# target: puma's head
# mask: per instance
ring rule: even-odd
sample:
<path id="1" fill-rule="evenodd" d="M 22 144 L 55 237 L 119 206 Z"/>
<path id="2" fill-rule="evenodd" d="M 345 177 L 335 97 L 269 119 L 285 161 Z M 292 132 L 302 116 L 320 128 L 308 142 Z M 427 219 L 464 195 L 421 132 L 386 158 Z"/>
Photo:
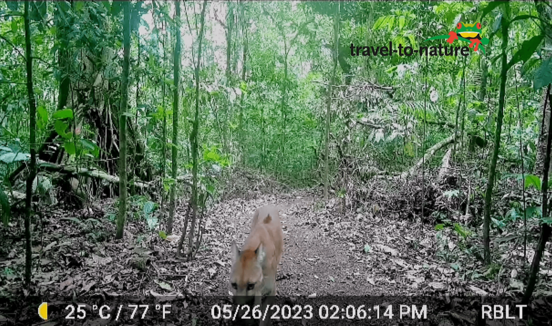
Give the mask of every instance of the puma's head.
<path id="1" fill-rule="evenodd" d="M 265 254 L 262 244 L 255 250 L 245 250 L 242 252 L 239 251 L 235 243 L 232 243 L 232 269 L 230 279 L 230 284 L 234 292 L 234 296 L 243 298 L 255 296 L 255 294 L 259 295 L 262 288 L 263 274 L 262 266 Z"/>

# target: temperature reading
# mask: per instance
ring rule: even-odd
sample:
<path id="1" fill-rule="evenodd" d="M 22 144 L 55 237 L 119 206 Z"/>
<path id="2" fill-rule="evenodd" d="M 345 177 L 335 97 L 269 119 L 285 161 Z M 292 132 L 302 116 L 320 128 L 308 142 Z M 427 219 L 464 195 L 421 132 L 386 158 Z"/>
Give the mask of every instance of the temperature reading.
<path id="1" fill-rule="evenodd" d="M 116 312 L 115 320 L 121 319 L 125 313 L 125 310 L 122 309 L 127 307 L 130 311 L 130 319 L 138 318 L 139 319 L 145 319 L 147 314 L 150 309 L 150 305 L 144 304 L 140 305 L 134 304 L 129 304 L 128 306 L 122 305 L 112 308 L 107 305 L 103 305 L 99 307 L 95 304 L 92 308 L 93 311 L 98 311 L 98 314 L 101 319 L 111 319 L 111 313 L 112 311 Z M 165 319 L 170 312 L 171 305 L 161 305 L 157 304 L 155 307 L 155 311 L 160 311 L 162 314 L 162 318 Z M 66 317 L 69 319 L 75 319 L 73 318 Z M 77 318 L 82 319 L 78 315 Z M 77 313 L 79 312 L 77 307 Z"/>
<path id="2" fill-rule="evenodd" d="M 148 305 L 129 305 L 129 308 L 133 309 L 133 311 L 130 318 L 133 319 L 134 319 L 135 314 L 138 309 L 138 307 L 143 308 L 143 312 L 141 318 L 142 319 L 144 319 L 149 307 Z"/>
<path id="3" fill-rule="evenodd" d="M 76 309 L 74 305 L 68 305 L 65 309 L 65 310 L 69 310 L 69 312 L 65 318 L 66 319 L 75 319 L 84 319 L 86 316 L 86 312 L 83 307 L 87 306 L 83 304 L 78 304 Z"/>

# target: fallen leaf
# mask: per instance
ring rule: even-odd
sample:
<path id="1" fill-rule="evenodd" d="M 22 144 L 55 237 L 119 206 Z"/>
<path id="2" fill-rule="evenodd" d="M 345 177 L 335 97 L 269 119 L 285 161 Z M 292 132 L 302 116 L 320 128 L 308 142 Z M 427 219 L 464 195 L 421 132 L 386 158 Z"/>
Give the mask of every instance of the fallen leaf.
<path id="1" fill-rule="evenodd" d="M 509 287 L 520 291 L 523 291 L 524 287 L 524 283 L 516 279 L 512 278 L 510 280 Z"/>
<path id="2" fill-rule="evenodd" d="M 210 268 L 208 269 L 209 277 L 212 278 L 216 275 L 216 270 L 214 268 Z"/>
<path id="3" fill-rule="evenodd" d="M 172 291 L 172 289 L 171 285 L 168 284 L 164 282 L 160 282 L 156 281 L 154 282 L 157 283 L 161 288 L 166 290 L 168 291 Z"/>
<path id="4" fill-rule="evenodd" d="M 489 294 L 485 291 L 479 288 L 472 285 L 471 285 L 467 287 L 469 288 L 468 289 L 475 293 L 479 295 L 484 296 L 488 295 Z"/>
<path id="5" fill-rule="evenodd" d="M 367 253 L 371 252 L 371 247 L 367 244 L 365 244 L 364 248 L 364 252 Z"/>
<path id="6" fill-rule="evenodd" d="M 69 278 L 65 281 L 60 284 L 60 290 L 63 290 L 71 284 L 72 284 L 73 280 L 73 278 L 69 277 L 71 278 Z"/>
<path id="7" fill-rule="evenodd" d="M 53 242 L 52 242 L 45 247 L 43 251 L 45 252 L 49 250 L 55 245 L 58 243 L 55 241 Z"/>
<path id="8" fill-rule="evenodd" d="M 96 283 L 97 282 L 93 281 L 89 283 L 83 287 L 82 292 L 85 293 L 89 291 Z"/>
<path id="9" fill-rule="evenodd" d="M 435 289 L 445 289 L 445 284 L 440 282 L 430 282 L 428 285 Z"/>
<path id="10" fill-rule="evenodd" d="M 170 241 L 171 242 L 179 239 L 179 236 L 177 235 L 168 235 L 165 240 L 168 241 Z"/>

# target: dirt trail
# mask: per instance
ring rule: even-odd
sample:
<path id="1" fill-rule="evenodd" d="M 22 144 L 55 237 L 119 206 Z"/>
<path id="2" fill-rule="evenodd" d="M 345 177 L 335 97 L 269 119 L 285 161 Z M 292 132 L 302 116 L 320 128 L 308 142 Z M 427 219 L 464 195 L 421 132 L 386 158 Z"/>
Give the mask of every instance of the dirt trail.
<path id="1" fill-rule="evenodd" d="M 282 296 L 335 295 L 391 295 L 420 293 L 420 285 L 426 278 L 422 275 L 429 269 L 447 269 L 432 263 L 434 252 L 434 234 L 428 229 L 423 231 L 417 226 L 402 221 L 390 221 L 385 217 L 370 213 L 353 213 L 339 214 L 339 207 L 325 206 L 318 196 L 303 192 L 276 196 L 260 196 L 260 198 L 248 200 L 234 200 L 221 203 L 212 211 L 225 211 L 225 217 L 234 221 L 219 245 L 223 246 L 221 261 L 225 262 L 226 269 L 222 268 L 215 278 L 211 294 L 220 294 L 224 295 L 228 293 L 228 274 L 230 267 L 230 245 L 233 239 L 241 247 L 249 231 L 250 221 L 256 208 L 266 204 L 275 204 L 279 207 L 284 230 L 285 250 L 278 272 L 278 294 Z M 422 239 L 410 239 L 414 234 Z M 448 267 L 447 274 L 453 271 Z"/>

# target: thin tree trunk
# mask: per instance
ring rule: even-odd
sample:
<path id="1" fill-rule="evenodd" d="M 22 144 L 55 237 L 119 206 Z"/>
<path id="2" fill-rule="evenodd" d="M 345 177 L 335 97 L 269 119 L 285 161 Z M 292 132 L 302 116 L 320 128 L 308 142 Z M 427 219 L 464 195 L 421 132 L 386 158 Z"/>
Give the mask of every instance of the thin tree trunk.
<path id="1" fill-rule="evenodd" d="M 119 163 L 119 211 L 117 225 L 116 239 L 121 239 L 123 235 L 126 217 L 127 201 L 127 124 L 126 113 L 128 109 L 128 97 L 130 54 L 130 2 L 125 2 L 124 5 L 123 32 L 123 46 L 124 50 L 123 55 L 122 92 L 119 116 L 119 129 L 120 137 L 119 146 L 120 150 Z"/>
<path id="2" fill-rule="evenodd" d="M 29 174 L 26 183 L 25 216 L 25 236 L 26 244 L 25 275 L 25 283 L 28 288 L 31 282 L 32 263 L 31 236 L 32 187 L 36 174 L 36 103 L 33 88 L 33 71 L 32 60 L 31 37 L 30 22 L 29 1 L 25 1 L 24 8 L 25 49 L 27 82 L 27 91 L 29 106 L 29 116 L 30 114 L 29 131 L 30 155 Z"/>
<path id="3" fill-rule="evenodd" d="M 458 133 L 458 127 L 459 121 L 460 109 L 462 101 L 462 97 L 459 96 L 458 101 L 459 101 L 456 109 L 456 113 L 454 129 L 454 134 L 457 135 Z M 456 141 L 455 144 L 453 146 L 452 154 L 453 160 L 455 160 L 456 154 L 456 147 L 457 149 Z"/>
<path id="4" fill-rule="evenodd" d="M 62 109 L 66 106 L 70 87 L 70 60 L 71 56 L 67 46 L 60 48 L 58 52 L 58 64 L 60 71 L 60 80 L 57 95 L 57 109 L 58 111 Z M 64 7 L 57 5 L 54 17 L 54 22 L 57 31 L 56 36 L 57 40 L 62 44 L 66 44 L 68 41 L 66 40 L 67 34 L 67 27 L 72 21 L 72 17 L 66 14 L 63 10 Z M 51 144 L 58 135 L 52 125 L 47 128 L 52 130 L 45 139 L 37 152 L 38 158 L 46 159 L 42 154 L 49 144 Z M 20 164 L 18 168 L 11 173 L 9 177 L 9 181 L 13 185 L 18 175 L 24 170 L 27 165 L 25 164 Z"/>
<path id="5" fill-rule="evenodd" d="M 547 133 L 550 128 L 549 128 L 548 124 L 550 120 L 548 116 L 551 114 L 551 109 L 552 103 L 550 103 L 548 96 L 548 92 L 547 88 L 542 90 L 543 117 L 538 140 L 537 152 L 535 164 L 533 172 L 534 175 L 542 175 L 546 147 Z M 550 7 L 548 2 L 535 0 L 535 6 L 540 17 L 543 22 L 544 48 L 548 48 L 552 47 L 552 26 L 548 23 L 552 18 L 552 10 Z M 543 51 L 543 60 L 550 58 L 550 51 Z M 548 88 L 550 88 L 549 84 Z"/>
<path id="6" fill-rule="evenodd" d="M 162 137 L 162 150 L 161 159 L 162 173 L 161 175 L 162 187 L 166 173 L 166 154 L 167 132 L 167 118 L 165 102 L 165 90 L 166 86 L 165 79 L 166 74 L 165 65 L 165 59 L 166 61 L 165 52 L 165 38 L 163 35 L 162 39 L 163 57 L 162 61 L 163 69 L 163 74 L 161 79 L 162 85 L 162 106 L 163 110 Z M 161 211 L 164 212 L 163 210 L 165 199 L 165 193 L 164 188 L 161 188 L 162 193 L 161 198 Z"/>
<path id="7" fill-rule="evenodd" d="M 527 287 L 522 300 L 524 304 L 528 303 L 531 297 L 535 287 L 540 264 L 547 241 L 551 234 L 552 230 L 551 226 L 549 224 L 542 222 L 539 240 L 531 266 Z M 543 218 L 549 216 L 548 207 L 548 198 L 547 194 L 548 190 L 548 175 L 550 167 L 550 162 L 552 139 L 552 134 L 549 128 L 547 132 L 546 150 L 544 160 L 542 184 L 542 214 Z M 549 116 L 548 126 L 552 126 L 552 116 L 550 113 Z M 546 118 L 545 114 L 542 119 Z M 550 97 L 548 101 L 552 100 Z"/>
<path id="8" fill-rule="evenodd" d="M 244 109 L 243 104 L 245 94 L 242 90 L 240 100 L 239 126 L 239 136 L 240 140 L 239 141 L 241 145 L 241 163 L 245 165 L 245 140 L 243 122 Z M 247 32 L 246 22 L 242 22 L 242 27 L 244 35 L 244 41 L 242 57 L 242 82 L 245 83 L 246 81 L 246 63 L 248 47 Z M 241 18 L 245 21 L 244 14 L 243 9 Z M 243 7 L 243 3 L 241 6 Z"/>
<path id="9" fill-rule="evenodd" d="M 507 78 L 508 65 L 507 62 L 508 32 L 508 25 L 504 21 L 502 24 L 502 48 L 501 61 L 502 67 L 500 75 L 501 79 L 499 95 L 499 105 L 497 117 L 494 146 L 488 174 L 488 181 L 485 195 L 484 212 L 483 238 L 484 246 L 484 260 L 487 265 L 491 263 L 490 246 L 490 236 L 489 238 L 491 215 L 492 193 L 495 179 L 496 169 L 500 145 L 505 102 L 505 90 Z"/>
<path id="10" fill-rule="evenodd" d="M 227 9 L 228 11 L 226 25 L 227 26 L 226 33 L 226 41 L 227 45 L 226 52 L 226 72 L 227 84 L 230 85 L 230 81 L 232 78 L 231 61 L 230 63 L 231 58 L 232 46 L 232 40 L 234 24 L 234 4 L 231 2 L 227 2 Z"/>
<path id="11" fill-rule="evenodd" d="M 171 148 L 172 150 L 172 164 L 171 162 L 172 171 L 171 175 L 173 182 L 170 189 L 170 193 L 169 216 L 167 224 L 167 234 L 172 234 L 174 216 L 176 205 L 176 181 L 178 166 L 177 160 L 178 132 L 179 106 L 180 99 L 179 94 L 180 87 L 181 43 L 180 23 L 181 11 L 180 2 L 176 1 L 175 4 L 176 8 L 175 17 L 175 29 L 176 43 L 174 53 L 174 83 L 173 106 L 173 131 Z"/>
<path id="12" fill-rule="evenodd" d="M 135 119 L 136 137 L 135 135 L 134 140 L 137 144 L 140 140 L 140 137 L 138 119 L 138 110 L 139 100 L 140 92 L 139 94 L 140 84 L 140 77 L 138 73 L 140 67 L 141 53 L 140 42 L 140 38 L 138 34 L 137 41 L 138 55 L 137 59 L 136 70 L 136 87 L 135 102 L 136 106 Z M 135 170 L 141 164 L 141 160 L 139 158 L 137 154 L 137 150 L 138 146 L 132 149 L 132 153 L 131 166 L 135 166 Z M 135 180 L 136 173 L 130 173 L 131 185 L 131 194 L 136 194 L 136 189 L 133 181 Z M 146 146 L 143 147 L 146 149 Z"/>
<path id="13" fill-rule="evenodd" d="M 192 258 L 195 223 L 197 218 L 198 202 L 198 144 L 199 122 L 199 86 L 200 82 L 199 75 L 201 63 L 202 45 L 205 23 L 205 13 L 207 5 L 207 1 L 204 1 L 201 16 L 201 21 L 198 46 L 198 56 L 195 69 L 196 95 L 195 102 L 195 114 L 192 132 L 190 136 L 190 141 L 192 148 L 192 205 L 192 217 L 189 234 L 189 246 L 187 255 L 189 261 Z"/>
<path id="14" fill-rule="evenodd" d="M 337 67 L 337 63 L 339 52 L 339 35 L 338 37 L 339 29 L 339 16 L 340 4 L 338 1 L 337 5 L 338 9 L 334 18 L 334 44 L 335 48 L 333 73 L 329 84 L 327 90 L 328 100 L 327 98 L 326 121 L 326 132 L 325 155 L 325 161 L 324 184 L 324 191 L 325 201 L 328 202 L 329 198 L 329 193 L 328 195 L 329 187 L 329 153 L 330 131 L 331 107 L 332 96 L 333 90 L 332 88 L 334 83 Z"/>

